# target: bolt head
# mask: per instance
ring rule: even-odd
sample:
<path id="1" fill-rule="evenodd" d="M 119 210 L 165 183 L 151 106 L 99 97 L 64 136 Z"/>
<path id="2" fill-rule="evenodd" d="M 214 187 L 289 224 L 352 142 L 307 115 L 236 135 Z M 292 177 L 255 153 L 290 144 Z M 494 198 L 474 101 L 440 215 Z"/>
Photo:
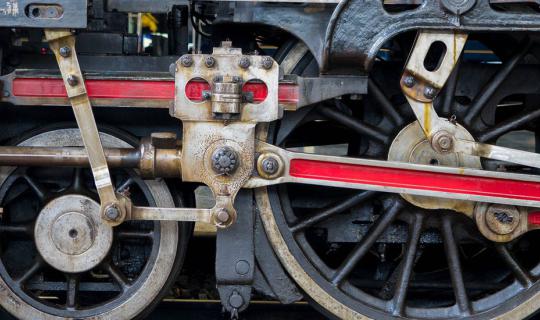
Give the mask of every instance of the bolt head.
<path id="1" fill-rule="evenodd" d="M 273 157 L 267 157 L 262 161 L 262 165 L 261 165 L 263 172 L 269 175 L 272 175 L 278 172 L 279 168 L 279 162 Z"/>
<path id="2" fill-rule="evenodd" d="M 68 47 L 61 47 L 59 51 L 59 53 L 62 57 L 66 58 L 70 56 L 71 56 L 71 49 Z"/>
<path id="3" fill-rule="evenodd" d="M 409 75 L 404 78 L 404 83 L 406 87 L 411 88 L 416 84 L 416 79 L 415 81 L 414 77 Z"/>
<path id="4" fill-rule="evenodd" d="M 181 57 L 180 61 L 183 67 L 191 67 L 193 63 L 193 60 L 191 56 L 189 55 L 185 55 Z"/>
<path id="5" fill-rule="evenodd" d="M 499 235 L 505 235 L 510 234 L 515 231 L 519 224 L 520 218 L 520 213 L 515 207 L 499 205 L 491 205 L 488 209 L 485 216 L 485 221 L 489 229 L 495 233 Z"/>
<path id="6" fill-rule="evenodd" d="M 239 309 L 244 304 L 244 300 L 241 295 L 240 295 L 235 291 L 229 298 L 229 304 L 234 308 Z"/>
<path id="7" fill-rule="evenodd" d="M 215 59 L 211 56 L 207 56 L 209 57 L 206 57 L 205 62 L 206 67 L 210 68 L 214 67 L 215 63 Z"/>
<path id="8" fill-rule="evenodd" d="M 251 65 L 250 59 L 246 56 L 242 56 L 239 61 L 239 65 L 241 68 L 246 69 Z"/>
<path id="9" fill-rule="evenodd" d="M 67 81 L 70 86 L 76 86 L 79 82 L 79 80 L 77 76 L 73 75 L 69 75 L 67 78 Z"/>
<path id="10" fill-rule="evenodd" d="M 230 215 L 226 209 L 219 209 L 216 213 L 215 217 L 218 223 L 227 223 L 229 220 L 230 219 Z"/>
<path id="11" fill-rule="evenodd" d="M 262 60 L 262 67 L 265 69 L 271 69 L 273 65 L 273 61 L 271 57 L 265 56 Z"/>
<path id="12" fill-rule="evenodd" d="M 238 155 L 232 148 L 228 147 L 223 147 L 216 149 L 212 155 L 212 166 L 214 171 L 219 174 L 228 175 L 233 173 L 238 167 L 239 163 L 239 159 Z"/>
<path id="13" fill-rule="evenodd" d="M 211 92 L 210 92 L 206 90 L 204 92 L 203 90 L 202 97 L 205 100 L 210 100 L 211 98 Z"/>
<path id="14" fill-rule="evenodd" d="M 442 150 L 447 151 L 451 149 L 452 148 L 453 142 L 452 138 L 446 135 L 441 135 L 437 140 L 437 142 Z"/>
<path id="15" fill-rule="evenodd" d="M 120 211 L 117 206 L 111 205 L 113 206 L 110 206 L 105 209 L 105 214 L 106 218 L 112 221 L 116 221 L 120 216 Z"/>
<path id="16" fill-rule="evenodd" d="M 434 98 L 436 94 L 436 90 L 432 87 L 428 86 L 424 88 L 424 96 L 428 99 L 432 99 Z"/>

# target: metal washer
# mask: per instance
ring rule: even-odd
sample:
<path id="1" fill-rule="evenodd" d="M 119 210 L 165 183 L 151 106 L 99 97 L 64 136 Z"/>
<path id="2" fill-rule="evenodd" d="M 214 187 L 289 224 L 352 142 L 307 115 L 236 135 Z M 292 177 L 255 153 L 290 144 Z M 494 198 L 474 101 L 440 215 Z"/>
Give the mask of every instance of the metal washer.
<path id="1" fill-rule="evenodd" d="M 50 201 L 41 211 L 36 221 L 35 230 L 35 237 L 36 247 L 45 261 L 53 267 L 61 271 L 69 273 L 78 273 L 87 271 L 98 265 L 107 255 L 112 245 L 113 235 L 113 228 L 101 222 L 99 204 L 90 198 L 82 195 L 65 195 Z"/>

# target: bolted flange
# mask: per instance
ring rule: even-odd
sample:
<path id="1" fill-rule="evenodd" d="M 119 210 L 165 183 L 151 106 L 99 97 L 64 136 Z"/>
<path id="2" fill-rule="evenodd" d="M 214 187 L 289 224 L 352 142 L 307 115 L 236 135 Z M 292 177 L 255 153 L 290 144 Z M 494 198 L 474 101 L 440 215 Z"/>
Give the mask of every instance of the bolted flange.
<path id="1" fill-rule="evenodd" d="M 238 167 L 240 161 L 237 153 L 232 148 L 228 147 L 221 147 L 216 149 L 212 155 L 212 167 L 215 172 L 219 174 L 225 175 L 229 175 L 234 173 Z"/>

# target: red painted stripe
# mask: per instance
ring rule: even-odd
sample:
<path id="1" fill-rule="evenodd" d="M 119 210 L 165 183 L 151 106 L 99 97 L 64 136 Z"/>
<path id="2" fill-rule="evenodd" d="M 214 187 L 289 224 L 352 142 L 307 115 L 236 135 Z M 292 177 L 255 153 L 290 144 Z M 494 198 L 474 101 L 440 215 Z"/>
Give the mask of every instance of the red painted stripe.
<path id="1" fill-rule="evenodd" d="M 89 97 L 96 99 L 128 99 L 173 100 L 175 92 L 174 81 L 132 80 L 103 80 L 89 79 L 85 81 Z M 44 98 L 64 98 L 67 96 L 63 81 L 59 79 L 29 78 L 16 78 L 13 82 L 13 95 L 17 97 Z M 298 100 L 298 86 L 291 84 L 282 84 L 279 86 L 278 97 L 280 102 L 287 104 L 295 104 Z M 211 89 L 209 84 L 203 81 L 190 81 L 186 87 L 186 95 L 191 100 L 202 101 L 202 91 Z M 246 83 L 244 86 L 244 92 L 252 92 L 254 97 L 254 102 L 261 102 L 268 96 L 268 88 L 263 83 Z"/>
<path id="2" fill-rule="evenodd" d="M 529 212 L 528 215 L 528 223 L 531 224 L 536 225 L 540 225 L 540 212 L 536 211 L 534 212 Z"/>
<path id="3" fill-rule="evenodd" d="M 540 183 L 536 182 L 500 179 L 488 177 L 471 176 L 404 169 L 368 166 L 299 159 L 293 159 L 290 164 L 290 176 L 299 178 L 341 182 L 372 185 L 382 187 L 407 188 L 417 190 L 434 191 L 470 195 L 507 198 L 512 199 L 540 201 Z"/>
<path id="4" fill-rule="evenodd" d="M 174 82 L 170 81 L 122 80 L 94 80 L 90 79 L 85 81 L 89 97 L 92 98 L 115 99 L 163 99 L 172 100 L 174 97 Z M 64 84 L 61 79 L 18 78 L 13 80 L 13 95 L 21 97 L 35 97 L 58 98 L 63 98 L 67 96 Z"/>

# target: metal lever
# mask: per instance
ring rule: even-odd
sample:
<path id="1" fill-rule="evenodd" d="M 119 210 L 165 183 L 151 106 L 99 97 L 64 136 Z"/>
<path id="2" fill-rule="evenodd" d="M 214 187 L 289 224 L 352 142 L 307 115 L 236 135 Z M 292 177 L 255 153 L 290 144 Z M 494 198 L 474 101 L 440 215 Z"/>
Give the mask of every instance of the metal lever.
<path id="1" fill-rule="evenodd" d="M 102 218 L 110 224 L 114 226 L 119 224 L 124 220 L 126 213 L 126 208 L 130 205 L 128 199 L 123 197 L 119 200 L 115 193 L 110 174 L 94 117 L 91 104 L 87 93 L 82 73 L 78 61 L 75 48 L 75 36 L 68 30 L 52 30 L 46 29 L 45 35 L 51 49 L 55 54 L 64 82 L 69 100 L 72 106 L 85 148 L 87 152 L 95 183 L 99 196 L 101 204 L 100 210 Z"/>
<path id="2" fill-rule="evenodd" d="M 496 146 L 468 140 L 460 139 L 455 136 L 457 126 L 437 115 L 433 105 L 433 101 L 445 84 L 458 61 L 468 36 L 460 33 L 435 31 L 423 31 L 418 34 L 416 42 L 401 79 L 401 87 L 428 141 L 430 141 L 434 149 L 440 152 L 452 152 L 509 162 L 526 166 L 540 168 L 540 155 L 535 153 Z M 427 70 L 424 63 L 432 46 L 438 42 L 443 43 L 446 49 L 434 70 Z"/>

